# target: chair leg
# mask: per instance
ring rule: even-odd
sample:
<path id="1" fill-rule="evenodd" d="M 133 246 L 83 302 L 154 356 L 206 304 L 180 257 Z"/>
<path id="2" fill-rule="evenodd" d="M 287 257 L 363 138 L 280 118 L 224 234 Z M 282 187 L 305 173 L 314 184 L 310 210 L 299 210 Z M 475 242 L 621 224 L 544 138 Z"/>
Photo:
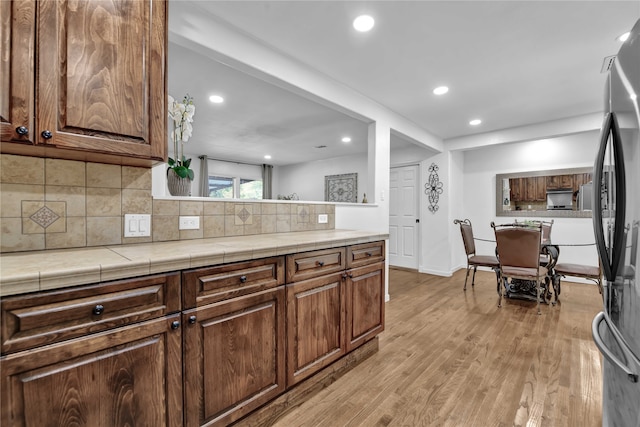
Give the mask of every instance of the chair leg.
<path id="1" fill-rule="evenodd" d="M 469 267 L 471 266 L 467 265 L 465 280 L 464 286 L 463 290 L 466 291 L 467 285 L 467 281 L 469 273 Z"/>
<path id="2" fill-rule="evenodd" d="M 541 283 L 540 278 L 537 278 L 536 282 L 537 300 L 537 314 L 540 315 L 541 315 L 540 304 L 540 291 L 541 287 L 540 285 Z"/>
<path id="3" fill-rule="evenodd" d="M 498 308 L 502 307 L 503 292 L 504 292 L 503 280 L 504 280 L 501 275 L 500 275 L 498 287 L 498 293 L 499 297 L 498 302 Z"/>
<path id="4" fill-rule="evenodd" d="M 478 266 L 474 266 L 472 280 L 472 287 L 474 287 L 475 282 L 475 278 L 477 267 Z"/>

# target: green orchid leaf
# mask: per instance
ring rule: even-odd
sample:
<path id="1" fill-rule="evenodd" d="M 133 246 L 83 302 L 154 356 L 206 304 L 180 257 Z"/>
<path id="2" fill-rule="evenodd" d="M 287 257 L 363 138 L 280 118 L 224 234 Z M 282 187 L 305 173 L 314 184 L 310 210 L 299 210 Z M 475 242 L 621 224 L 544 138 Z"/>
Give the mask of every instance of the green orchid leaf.
<path id="1" fill-rule="evenodd" d="M 189 169 L 183 166 L 179 166 L 174 168 L 175 173 L 182 178 L 187 178 L 188 176 Z"/>
<path id="2" fill-rule="evenodd" d="M 194 171 L 190 169 L 187 170 L 187 171 L 189 179 L 193 181 L 194 179 Z"/>

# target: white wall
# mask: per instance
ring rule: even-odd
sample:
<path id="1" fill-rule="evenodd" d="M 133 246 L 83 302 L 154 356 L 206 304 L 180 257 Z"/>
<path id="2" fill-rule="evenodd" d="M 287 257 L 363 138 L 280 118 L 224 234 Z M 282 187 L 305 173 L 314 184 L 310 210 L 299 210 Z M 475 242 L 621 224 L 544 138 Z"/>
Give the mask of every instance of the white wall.
<path id="1" fill-rule="evenodd" d="M 550 139 L 486 147 L 464 152 L 464 168 L 462 208 L 459 218 L 467 218 L 472 221 L 475 237 L 490 240 L 494 239 L 493 231 L 490 226 L 491 221 L 498 223 L 512 222 L 513 218 L 495 216 L 495 174 L 519 172 L 537 170 L 547 170 L 578 167 L 592 167 L 595 159 L 599 137 L 598 130 Z M 591 218 L 554 218 L 552 241 L 559 244 L 571 244 L 594 243 L 594 236 Z M 579 247 L 569 247 L 561 246 L 560 262 L 565 262 L 597 265 L 597 254 L 595 246 Z M 485 242 L 476 242 L 477 252 L 481 254 L 494 254 L 495 244 Z M 456 256 L 454 264 L 457 268 L 466 265 L 462 246 L 460 246 L 460 256 Z M 449 227 L 458 229 L 452 222 Z M 457 230 L 456 235 L 461 239 Z"/>
<path id="2" fill-rule="evenodd" d="M 277 183 L 274 179 L 273 196 L 282 195 L 289 195 L 295 192 L 301 200 L 310 201 L 325 201 L 325 175 L 331 175 L 353 173 L 358 173 L 357 192 L 357 201 L 361 203 L 364 193 L 367 193 L 367 156 L 363 154 L 355 156 L 346 156 L 286 166 L 277 167 Z"/>

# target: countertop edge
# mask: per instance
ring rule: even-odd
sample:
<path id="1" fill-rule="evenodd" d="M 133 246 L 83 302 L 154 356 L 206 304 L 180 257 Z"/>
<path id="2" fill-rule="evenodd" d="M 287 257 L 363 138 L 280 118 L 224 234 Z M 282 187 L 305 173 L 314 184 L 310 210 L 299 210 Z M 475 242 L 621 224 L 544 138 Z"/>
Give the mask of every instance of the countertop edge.
<path id="1" fill-rule="evenodd" d="M 190 240 L 133 244 L 123 245 L 0 254 L 0 297 L 94 283 L 104 282 L 141 276 L 256 259 L 382 240 L 388 240 L 390 234 L 357 230 L 323 230 Z"/>

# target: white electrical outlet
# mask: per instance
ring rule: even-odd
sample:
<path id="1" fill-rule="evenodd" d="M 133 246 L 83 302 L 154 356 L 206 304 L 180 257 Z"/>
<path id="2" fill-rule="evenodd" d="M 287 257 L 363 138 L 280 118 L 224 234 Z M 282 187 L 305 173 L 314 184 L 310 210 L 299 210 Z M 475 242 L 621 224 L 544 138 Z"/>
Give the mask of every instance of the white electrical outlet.
<path id="1" fill-rule="evenodd" d="M 180 216 L 179 219 L 179 229 L 182 230 L 195 229 L 199 229 L 200 227 L 200 217 L 198 216 Z"/>
<path id="2" fill-rule="evenodd" d="M 328 223 L 328 215 L 326 214 L 319 214 L 318 217 L 318 223 L 320 224 L 324 224 Z"/>
<path id="3" fill-rule="evenodd" d="M 124 233 L 124 237 L 147 237 L 151 235 L 151 215 L 147 214 L 125 214 Z"/>

